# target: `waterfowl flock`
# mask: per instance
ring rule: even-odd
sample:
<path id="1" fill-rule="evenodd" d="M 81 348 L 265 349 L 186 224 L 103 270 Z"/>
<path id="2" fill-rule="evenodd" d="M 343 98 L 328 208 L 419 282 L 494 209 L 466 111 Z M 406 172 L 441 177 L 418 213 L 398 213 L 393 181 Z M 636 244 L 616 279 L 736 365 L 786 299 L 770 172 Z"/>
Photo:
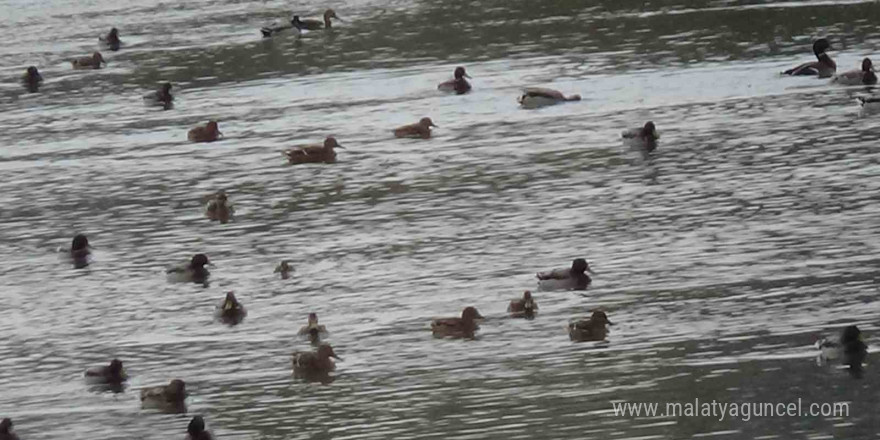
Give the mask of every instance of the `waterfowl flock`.
<path id="1" fill-rule="evenodd" d="M 330 344 L 322 341 L 328 333 L 326 327 L 319 324 L 317 314 L 309 313 L 307 323 L 298 331 L 298 335 L 309 340 L 316 348 L 312 351 L 296 351 L 291 354 L 291 365 L 294 375 L 305 377 L 325 377 L 336 369 L 336 361 L 343 361 Z M 865 57 L 859 69 L 837 74 L 837 66 L 828 53 L 832 46 L 826 38 L 814 41 L 813 50 L 816 60 L 799 65 L 782 73 L 795 76 L 811 75 L 844 85 L 875 85 L 877 80 L 871 60 Z M 867 347 L 857 326 L 852 325 L 845 328 L 837 341 L 820 340 L 816 345 L 824 361 L 838 361 L 852 370 L 860 370 L 867 357 Z M 585 258 L 575 258 L 569 267 L 536 272 L 539 291 L 587 290 L 594 274 Z M 438 338 L 475 338 L 485 317 L 474 307 L 466 306 L 460 316 L 434 319 L 430 322 L 431 333 Z M 140 398 L 143 406 L 176 412 L 185 412 L 186 386 L 184 380 L 174 379 L 167 384 L 141 389 Z M 566 324 L 569 339 L 576 342 L 606 341 L 612 324 L 606 311 L 595 309 L 588 318 L 577 318 Z M 334 136 L 329 136 L 320 144 L 301 145 L 282 152 L 290 165 L 314 163 L 332 164 L 336 162 L 336 149 L 343 149 Z M 167 269 L 168 281 L 207 284 L 210 274 L 206 267 L 210 264 L 207 255 L 199 253 L 192 256 L 189 262 Z M 332 28 L 332 19 L 341 20 L 333 9 L 327 9 L 321 19 L 301 19 L 297 14 L 287 23 L 264 27 L 259 31 L 268 39 L 289 29 L 297 32 Z M 516 99 L 523 108 L 532 109 L 567 102 L 581 101 L 581 95 L 567 95 L 553 89 L 529 87 Z M 654 122 L 648 121 L 643 126 L 622 131 L 621 139 L 651 154 L 656 150 L 659 137 Z M 84 373 L 85 380 L 92 383 L 119 384 L 128 379 L 121 360 L 114 359 L 107 365 L 89 368 Z M 241 324 L 248 313 L 233 292 L 228 292 L 215 309 L 216 320 L 232 325 Z M 226 223 L 232 219 L 234 210 L 225 192 L 219 190 L 205 206 L 205 214 L 210 220 Z M 510 300 L 507 310 L 510 317 L 534 319 L 539 308 L 531 291 L 526 290 L 521 297 Z M 423 117 L 418 122 L 393 129 L 393 135 L 398 138 L 429 139 L 435 125 L 430 117 Z M 438 91 L 460 95 L 471 92 L 474 87 L 466 80 L 471 78 L 463 67 L 456 67 L 452 78 L 437 85 Z M 69 252 L 74 268 L 83 268 L 90 264 L 91 248 L 86 235 L 78 234 L 73 239 Z M 217 121 L 211 120 L 188 131 L 187 139 L 192 142 L 213 142 L 223 138 Z M 172 84 L 165 82 L 158 89 L 144 96 L 145 103 L 172 109 Z M 99 51 L 70 61 L 74 69 L 99 69 L 108 63 Z M 196 414 L 187 427 L 186 438 L 196 440 L 213 439 L 212 434 L 206 430 L 204 419 Z M 21 80 L 29 92 L 37 93 L 43 80 L 36 66 L 29 66 Z M 112 51 L 119 51 L 122 45 L 117 28 L 112 28 L 108 34 L 99 37 L 100 44 Z M 5 417 L 0 424 L 0 440 L 18 439 L 11 419 Z M 290 278 L 293 269 L 288 261 L 282 261 L 274 270 L 284 279 Z M 880 106 L 880 98 L 860 97 L 861 106 Z"/>

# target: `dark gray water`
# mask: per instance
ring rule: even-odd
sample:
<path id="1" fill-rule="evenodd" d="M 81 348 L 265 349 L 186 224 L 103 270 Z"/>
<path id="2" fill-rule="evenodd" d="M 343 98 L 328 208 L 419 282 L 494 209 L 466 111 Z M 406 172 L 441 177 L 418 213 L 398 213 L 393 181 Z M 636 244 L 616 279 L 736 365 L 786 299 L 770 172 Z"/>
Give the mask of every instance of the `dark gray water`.
<path id="1" fill-rule="evenodd" d="M 204 414 L 210 429 L 221 439 L 362 439 L 875 438 L 879 392 L 871 359 L 861 380 L 834 366 L 816 365 L 813 341 L 851 323 L 859 325 L 869 346 L 876 345 L 880 164 L 880 116 L 862 115 L 853 98 L 870 92 L 811 78 L 781 78 L 777 72 L 811 59 L 811 39 L 828 35 L 840 70 L 854 69 L 880 45 L 878 2 L 658 1 L 337 1 L 327 4 L 217 0 L 196 2 L 8 0 L 0 2 L 4 86 L 0 90 L 0 235 L 0 416 L 12 417 L 21 439 L 182 439 L 191 414 Z M 611 402 L 686 402 L 695 399 L 731 402 L 849 402 L 850 416 L 734 419 L 614 416 Z M 535 285 L 534 272 L 570 263 L 585 255 L 598 273 L 589 292 L 535 292 L 541 312 L 533 322 L 506 318 L 507 302 Z M 291 351 L 309 349 L 295 334 L 311 311 L 317 312 L 341 361 L 330 385 L 303 381 L 291 376 Z M 314 17 L 329 5 L 344 19 L 331 31 L 261 40 L 258 28 L 293 11 Z M 139 388 L 165 384 L 174 377 L 188 382 L 188 415 L 165 414 L 140 408 Z M 475 341 L 433 339 L 429 327 L 431 317 L 456 315 L 469 304 L 487 317 Z M 331 134 L 345 146 L 334 165 L 287 166 L 279 151 L 296 144 L 318 142 Z M 607 343 L 570 343 L 564 324 L 600 306 L 615 323 Z M 203 251 L 216 263 L 209 288 L 166 282 L 163 269 Z M 83 384 L 84 369 L 122 358 L 131 378 L 123 394 L 99 393 Z M 72 71 L 68 60 L 97 50 L 96 36 L 118 26 L 124 45 L 100 71 Z M 543 86 L 583 95 L 584 101 L 533 111 L 518 109 L 515 98 L 523 86 Z M 662 134 L 659 149 L 650 160 L 620 144 L 619 133 L 651 119 Z M 231 328 L 211 320 L 214 306 L 232 289 L 250 312 L 243 324 Z M 75 271 L 57 253 L 79 231 L 95 246 L 92 266 Z M 234 223 L 211 223 L 201 212 L 207 196 L 224 188 L 237 209 Z M 439 127 L 429 141 L 393 139 L 391 129 L 429 115 Z M 176 109 L 164 112 L 143 106 L 140 96 L 166 80 L 175 83 Z M 465 64 L 475 91 L 465 96 L 441 95 L 434 88 Z M 214 144 L 187 144 L 186 130 L 213 117 L 226 138 Z M 37 65 L 46 80 L 39 94 L 25 94 L 17 79 L 28 65 Z M 272 270 L 284 258 L 297 268 L 290 280 L 281 280 Z"/>

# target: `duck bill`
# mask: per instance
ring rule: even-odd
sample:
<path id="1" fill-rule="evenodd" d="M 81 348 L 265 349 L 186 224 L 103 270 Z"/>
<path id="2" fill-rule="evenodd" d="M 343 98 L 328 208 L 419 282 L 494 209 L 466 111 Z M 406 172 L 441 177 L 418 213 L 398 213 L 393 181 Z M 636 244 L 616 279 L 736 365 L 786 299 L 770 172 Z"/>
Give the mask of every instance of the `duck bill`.
<path id="1" fill-rule="evenodd" d="M 590 268 L 586 268 L 588 269 L 585 269 L 585 271 L 592 275 L 597 275 L 597 273 L 591 269 Z"/>
<path id="2" fill-rule="evenodd" d="M 335 358 L 335 359 L 340 361 L 344 361 L 344 359 L 340 357 L 334 353 L 334 354 L 331 355 L 331 357 Z"/>
<path id="3" fill-rule="evenodd" d="M 341 145 L 337 144 L 334 148 L 344 149 L 348 149 L 347 148 Z"/>
<path id="4" fill-rule="evenodd" d="M 464 77 L 470 79 L 472 79 L 472 77 L 467 74 L 466 72 L 465 74 L 463 74 Z"/>
<path id="5" fill-rule="evenodd" d="M 615 324 L 610 321 L 611 320 L 606 320 L 606 321 L 609 326 L 613 326 Z"/>

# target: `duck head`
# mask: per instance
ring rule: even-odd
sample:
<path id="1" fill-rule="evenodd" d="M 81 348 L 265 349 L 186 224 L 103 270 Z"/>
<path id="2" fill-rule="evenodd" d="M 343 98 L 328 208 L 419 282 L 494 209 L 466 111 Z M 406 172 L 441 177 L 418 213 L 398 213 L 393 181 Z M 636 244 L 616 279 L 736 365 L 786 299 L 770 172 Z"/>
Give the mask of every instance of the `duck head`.
<path id="1" fill-rule="evenodd" d="M 216 120 L 211 120 L 207 123 L 206 127 L 209 133 L 216 136 L 223 136 L 223 135 L 219 130 L 218 124 Z"/>
<path id="2" fill-rule="evenodd" d="M 92 56 L 93 61 L 96 66 L 100 65 L 102 63 L 106 65 L 107 63 L 100 52 L 94 52 Z"/>
<path id="3" fill-rule="evenodd" d="M 338 360 L 342 360 L 342 358 L 338 357 L 335 353 L 332 347 L 328 344 L 323 344 L 317 349 L 317 354 L 320 359 L 327 359 L 331 357 Z"/>
<path id="4" fill-rule="evenodd" d="M 108 371 L 112 376 L 117 377 L 122 376 L 123 370 L 123 362 L 117 359 L 113 359 L 110 363 L 108 367 Z"/>
<path id="5" fill-rule="evenodd" d="M 28 78 L 33 81 L 42 81 L 42 78 L 38 71 L 38 70 L 35 66 L 31 66 L 27 68 L 27 72 L 26 73 Z"/>
<path id="6" fill-rule="evenodd" d="M 118 29 L 114 27 L 112 27 L 108 35 L 108 39 L 113 40 L 118 40 Z"/>
<path id="7" fill-rule="evenodd" d="M 340 145 L 334 137 L 331 136 L 326 138 L 323 144 L 325 150 L 327 150 L 331 151 L 336 148 L 346 149 L 344 147 Z"/>
<path id="8" fill-rule="evenodd" d="M 842 332 L 841 337 L 841 343 L 844 344 L 852 343 L 861 340 L 861 332 L 859 328 L 854 325 L 850 325 L 845 328 Z"/>
<path id="9" fill-rule="evenodd" d="M 221 190 L 216 194 L 216 198 L 218 202 L 224 203 L 228 201 L 228 197 L 225 192 L 226 191 Z"/>
<path id="10" fill-rule="evenodd" d="M 862 64 L 861 70 L 864 72 L 868 72 L 873 71 L 873 65 L 871 59 L 867 57 L 863 59 Z"/>
<path id="11" fill-rule="evenodd" d="M 209 264 L 208 257 L 204 254 L 195 254 L 191 259 L 190 265 L 195 269 L 200 269 L 204 268 L 204 266 Z"/>
<path id="12" fill-rule="evenodd" d="M 308 326 L 311 327 L 316 327 L 318 324 L 318 318 L 316 313 L 310 313 L 308 317 Z"/>
<path id="13" fill-rule="evenodd" d="M 341 21 L 343 20 L 337 15 L 333 9 L 327 9 L 324 13 L 323 15 L 325 22 L 329 22 L 331 18 L 337 19 Z"/>
<path id="14" fill-rule="evenodd" d="M 77 234 L 73 239 L 71 247 L 71 251 L 73 252 L 85 250 L 89 247 L 89 243 L 87 237 L 83 234 Z"/>
<path id="15" fill-rule="evenodd" d="M 831 48 L 830 42 L 826 38 L 822 38 L 815 41 L 813 45 L 813 52 L 817 57 L 824 53 Z"/>
<path id="16" fill-rule="evenodd" d="M 523 300 L 524 308 L 528 310 L 534 309 L 535 305 L 535 303 L 532 297 L 532 295 L 530 291 L 526 290 L 523 295 Z"/>
<path id="17" fill-rule="evenodd" d="M 462 313 L 462 320 L 467 322 L 471 322 L 477 319 L 483 319 L 483 316 L 479 314 L 476 308 L 469 306 L 464 309 Z"/>
<path id="18" fill-rule="evenodd" d="M 225 311 L 229 311 L 237 309 L 241 307 L 234 294 L 235 293 L 231 291 L 227 293 L 223 303 L 222 309 Z"/>
<path id="19" fill-rule="evenodd" d="M 205 423 L 202 416 L 194 416 L 188 425 L 187 430 L 188 434 L 193 438 L 197 438 L 205 429 Z"/>
<path id="20" fill-rule="evenodd" d="M 454 72 L 454 78 L 458 80 L 462 78 L 471 78 L 466 72 L 464 67 L 457 67 Z"/>
<path id="21" fill-rule="evenodd" d="M 433 122 L 430 117 L 424 117 L 419 121 L 419 125 L 426 128 L 433 127 L 437 127 Z"/>
<path id="22" fill-rule="evenodd" d="M 594 310 L 591 316 L 590 321 L 598 325 L 610 325 L 608 326 L 614 325 L 608 318 L 605 312 L 600 310 Z"/>
<path id="23" fill-rule="evenodd" d="M 163 93 L 163 94 L 167 95 L 171 93 L 170 92 L 172 88 L 172 84 L 170 82 L 166 82 L 162 84 L 161 89 Z"/>
<path id="24" fill-rule="evenodd" d="M 183 400 L 186 396 L 186 389 L 184 381 L 179 379 L 175 379 L 170 382 L 166 389 L 169 399 L 174 400 Z"/>
<path id="25" fill-rule="evenodd" d="M 3 435 L 9 434 L 12 430 L 13 424 L 10 418 L 4 418 L 0 423 L 0 434 L 5 434 Z"/>
<path id="26" fill-rule="evenodd" d="M 584 274 L 584 272 L 588 272 L 594 275 L 594 272 L 590 269 L 589 264 L 585 259 L 581 258 L 576 258 L 572 263 L 571 272 L 576 275 Z"/>
<path id="27" fill-rule="evenodd" d="M 651 120 L 645 123 L 642 129 L 642 134 L 645 138 L 652 139 L 659 139 L 659 136 L 656 130 L 655 124 Z"/>

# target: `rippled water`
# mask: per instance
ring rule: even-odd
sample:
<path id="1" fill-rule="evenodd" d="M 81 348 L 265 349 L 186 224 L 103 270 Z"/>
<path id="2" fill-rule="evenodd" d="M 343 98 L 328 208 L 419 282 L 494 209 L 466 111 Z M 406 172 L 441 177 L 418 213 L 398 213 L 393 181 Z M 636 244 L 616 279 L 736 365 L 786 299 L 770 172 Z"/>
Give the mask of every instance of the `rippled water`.
<path id="1" fill-rule="evenodd" d="M 216 0 L 199 2 L 8 0 L 0 2 L 4 86 L 0 90 L 0 235 L 5 251 L 0 259 L 0 416 L 11 416 L 22 439 L 182 438 L 191 414 L 203 414 L 214 434 L 223 439 L 490 438 L 866 438 L 875 436 L 878 389 L 871 361 L 862 380 L 814 361 L 815 338 L 857 323 L 874 346 L 877 317 L 880 117 L 862 116 L 853 98 L 870 92 L 809 78 L 782 78 L 777 72 L 809 59 L 811 38 L 828 35 L 841 70 L 853 69 L 880 44 L 877 2 L 637 1 L 336 1 L 326 4 Z M 616 417 L 610 402 L 686 402 L 695 399 L 731 402 L 851 402 L 849 417 L 725 419 Z M 506 318 L 507 302 L 535 285 L 534 272 L 568 264 L 585 255 L 598 273 L 589 292 L 535 292 L 541 311 L 533 322 Z M 330 385 L 293 378 L 290 352 L 310 348 L 295 334 L 310 311 L 317 312 L 341 361 Z M 261 40 L 257 28 L 295 12 L 316 16 L 329 5 L 344 19 L 331 31 Z M 167 383 L 173 377 L 188 382 L 188 415 L 163 414 L 140 408 L 139 388 Z M 475 341 L 437 340 L 428 329 L 431 317 L 456 315 L 469 304 L 488 317 Z M 279 150 L 333 134 L 346 146 L 335 165 L 287 166 Z M 615 323 L 607 343 L 570 343 L 563 325 L 601 306 Z M 209 287 L 167 283 L 162 269 L 204 251 L 216 264 Z M 131 378 L 123 394 L 100 393 L 83 384 L 84 369 L 122 358 Z M 67 60 L 96 51 L 96 35 L 118 26 L 124 45 L 100 71 L 72 71 Z M 517 108 L 515 97 L 522 86 L 550 86 L 586 99 L 533 112 Z M 619 132 L 655 120 L 662 137 L 653 159 L 621 145 Z M 92 266 L 75 271 L 58 254 L 76 232 L 87 233 L 95 250 Z M 232 328 L 213 321 L 213 307 L 232 289 L 250 311 L 243 324 Z M 236 221 L 222 226 L 202 217 L 207 195 L 224 188 L 236 206 Z M 466 96 L 447 96 L 434 90 L 458 64 L 467 66 L 475 90 Z M 144 107 L 139 97 L 166 79 L 175 83 L 176 109 L 167 111 Z M 440 126 L 429 141 L 393 139 L 390 129 L 429 116 Z M 215 117 L 226 137 L 213 145 L 186 143 L 189 127 Z M 39 94 L 26 94 L 17 81 L 28 64 L 38 66 L 46 80 Z M 290 280 L 281 280 L 272 270 L 284 258 L 297 268 Z"/>

